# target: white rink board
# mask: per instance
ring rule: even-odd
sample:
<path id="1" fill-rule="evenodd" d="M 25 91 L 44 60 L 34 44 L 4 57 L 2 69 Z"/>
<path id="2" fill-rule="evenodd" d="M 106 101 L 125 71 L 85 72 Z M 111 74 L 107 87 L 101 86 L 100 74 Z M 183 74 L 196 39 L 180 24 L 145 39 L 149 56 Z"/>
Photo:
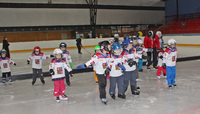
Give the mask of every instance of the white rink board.
<path id="1" fill-rule="evenodd" d="M 11 44 L 10 46 L 10 50 L 23 50 L 32 49 L 36 46 L 40 46 L 42 48 L 53 48 L 58 47 L 58 45 L 62 42 L 66 42 L 68 46 L 68 47 L 72 47 L 76 46 L 76 39 L 72 39 L 70 40 L 63 40 L 47 41 L 41 41 L 29 42 L 25 42 L 9 43 Z M 173 38 L 177 41 L 178 44 L 200 44 L 200 36 L 165 36 L 163 37 L 166 44 L 167 42 L 167 40 Z M 99 39 L 83 39 L 82 42 L 83 46 L 98 45 L 98 42 L 105 40 L 108 40 L 112 38 L 101 38 Z M 121 39 L 123 39 L 122 37 Z"/>

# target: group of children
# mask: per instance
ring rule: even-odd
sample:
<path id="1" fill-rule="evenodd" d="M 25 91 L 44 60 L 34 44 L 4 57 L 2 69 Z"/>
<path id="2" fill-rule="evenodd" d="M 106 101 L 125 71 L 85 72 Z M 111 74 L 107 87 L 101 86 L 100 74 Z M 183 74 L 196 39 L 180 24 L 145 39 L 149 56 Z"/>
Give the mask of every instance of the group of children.
<path id="1" fill-rule="evenodd" d="M 109 93 L 112 99 L 116 99 L 116 84 L 118 89 L 118 98 L 125 99 L 126 95 L 125 94 L 128 88 L 130 82 L 131 91 L 133 95 L 140 95 L 139 87 L 137 85 L 138 71 L 142 72 L 143 60 L 145 57 L 143 54 L 149 50 L 143 47 L 143 42 L 141 39 L 134 37 L 130 37 L 132 38 L 126 37 L 121 45 L 117 40 L 111 44 L 107 41 L 103 41 L 98 44 L 100 45 L 95 47 L 95 53 L 90 60 L 83 65 L 80 65 L 80 68 L 84 68 L 88 67 L 92 65 L 95 73 L 94 75 L 95 81 L 99 86 L 100 98 L 103 103 L 107 104 L 106 93 L 107 77 L 109 76 L 110 85 L 109 89 Z M 70 85 L 70 76 L 72 77 L 73 75 L 71 71 L 73 66 L 71 56 L 67 50 L 67 46 L 64 42 L 59 45 L 59 49 L 54 49 L 53 55 L 46 55 L 42 53 L 40 47 L 36 46 L 33 52 L 29 57 L 26 64 L 30 64 L 30 61 L 32 61 L 33 77 L 32 85 L 34 85 L 36 81 L 37 76 L 39 76 L 42 83 L 45 84 L 45 82 L 42 71 L 42 61 L 53 57 L 53 58 L 49 66 L 49 71 L 52 77 L 52 81 L 54 82 L 54 95 L 58 103 L 61 100 L 66 100 L 68 99 L 65 93 L 65 78 L 67 85 Z M 163 69 L 163 75 L 167 77 L 169 87 L 176 86 L 175 80 L 176 72 L 176 67 L 175 69 L 177 56 L 176 42 L 174 39 L 170 39 L 168 42 L 169 49 L 167 45 L 163 45 L 158 55 L 159 60 L 158 65 L 157 77 L 160 78 L 161 72 Z M 2 49 L 1 54 L 0 63 L 3 79 L 2 83 L 6 83 L 6 74 L 9 78 L 9 82 L 12 82 L 11 73 L 10 69 L 9 64 L 17 65 L 10 58 L 6 57 L 6 51 Z"/>

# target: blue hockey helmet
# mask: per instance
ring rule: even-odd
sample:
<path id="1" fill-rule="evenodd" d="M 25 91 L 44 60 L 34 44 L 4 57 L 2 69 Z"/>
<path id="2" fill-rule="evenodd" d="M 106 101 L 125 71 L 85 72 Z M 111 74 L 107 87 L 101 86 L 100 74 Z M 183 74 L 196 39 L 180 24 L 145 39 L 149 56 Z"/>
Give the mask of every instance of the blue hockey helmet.
<path id="1" fill-rule="evenodd" d="M 127 39 L 123 41 L 122 44 L 123 48 L 124 48 L 128 47 L 129 43 L 130 45 L 131 43 L 129 39 Z"/>
<path id="2" fill-rule="evenodd" d="M 61 43 L 60 43 L 59 47 L 62 48 L 67 48 L 67 44 L 63 42 Z"/>
<path id="3" fill-rule="evenodd" d="M 121 44 L 118 42 L 114 42 L 111 47 L 114 51 L 115 50 L 121 49 Z"/>

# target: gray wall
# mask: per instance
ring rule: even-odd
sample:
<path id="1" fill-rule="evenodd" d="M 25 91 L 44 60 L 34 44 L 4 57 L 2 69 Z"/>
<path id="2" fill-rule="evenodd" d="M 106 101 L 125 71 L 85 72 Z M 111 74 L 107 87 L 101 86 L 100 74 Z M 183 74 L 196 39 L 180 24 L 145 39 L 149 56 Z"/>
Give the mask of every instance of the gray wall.
<path id="1" fill-rule="evenodd" d="M 89 25 L 90 23 L 89 14 L 89 10 L 87 9 L 24 9 L 6 8 L 0 8 L 0 25 L 1 27 L 16 26 L 38 26 L 61 25 Z"/>
<path id="2" fill-rule="evenodd" d="M 164 6 L 164 2 L 161 2 L 161 0 L 98 0 L 98 4 L 109 5 L 134 5 L 139 6 L 137 5 L 142 6 Z M 46 3 L 50 0 L 0 0 L 0 2 L 15 3 L 13 2 L 18 3 Z M 84 4 L 87 2 L 84 0 L 51 0 L 53 4 L 54 3 L 59 3 L 74 4 Z"/>
<path id="3" fill-rule="evenodd" d="M 134 10 L 105 10 L 99 9 L 97 13 L 97 24 L 160 24 L 164 23 L 164 15 L 165 15 L 164 11 L 150 11 Z"/>
<path id="4" fill-rule="evenodd" d="M 21 26 L 41 26 L 62 25 L 89 25 L 90 23 L 90 19 L 89 9 L 36 9 L 30 9 L 32 8 L 23 9 L 17 8 L 19 9 L 13 8 L 0 8 L 1 21 L 0 22 L 0 27 Z M 122 10 L 98 9 L 97 16 L 97 24 L 160 24 L 164 23 L 164 19 L 165 13 L 164 11 L 160 11 L 134 10 Z M 144 6 L 164 6 L 164 2 L 160 2 L 160 0 L 99 0 L 98 4 L 109 5 L 123 5 Z M 23 3 L 46 3 L 50 0 L 0 0 L 0 2 Z M 79 4 L 86 4 L 86 0 L 52 0 L 53 3 L 58 3 Z"/>

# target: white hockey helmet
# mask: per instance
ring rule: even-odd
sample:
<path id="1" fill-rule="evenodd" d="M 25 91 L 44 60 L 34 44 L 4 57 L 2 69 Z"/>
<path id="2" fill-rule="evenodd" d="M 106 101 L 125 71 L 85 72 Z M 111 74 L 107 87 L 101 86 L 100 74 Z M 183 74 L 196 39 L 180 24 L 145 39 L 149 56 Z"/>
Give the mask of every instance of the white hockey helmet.
<path id="1" fill-rule="evenodd" d="M 62 56 L 63 52 L 61 49 L 55 49 L 53 53 L 54 55 L 54 56 L 58 54 L 61 54 Z"/>
<path id="2" fill-rule="evenodd" d="M 4 49 L 2 49 L 1 52 L 1 54 L 7 54 L 7 51 Z"/>
<path id="3" fill-rule="evenodd" d="M 172 39 L 170 39 L 169 38 L 168 43 L 169 46 L 173 44 L 176 44 L 176 40 Z"/>
<path id="4" fill-rule="evenodd" d="M 138 41 L 138 44 L 143 44 L 143 41 L 140 39 L 138 39 L 137 43 Z"/>
<path id="5" fill-rule="evenodd" d="M 157 35 L 161 34 L 159 35 L 163 36 L 162 35 L 161 31 L 157 31 L 156 34 Z"/>
<path id="6" fill-rule="evenodd" d="M 114 34 L 114 38 L 119 38 L 119 34 Z"/>

